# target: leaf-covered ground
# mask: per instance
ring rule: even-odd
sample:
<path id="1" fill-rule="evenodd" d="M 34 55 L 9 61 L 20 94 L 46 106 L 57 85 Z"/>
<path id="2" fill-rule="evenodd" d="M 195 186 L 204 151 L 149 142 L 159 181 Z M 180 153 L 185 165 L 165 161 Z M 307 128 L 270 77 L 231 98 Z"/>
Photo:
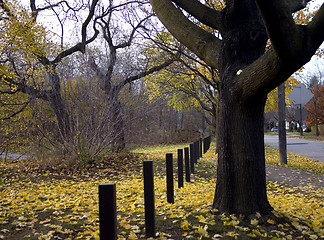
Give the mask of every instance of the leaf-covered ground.
<path id="1" fill-rule="evenodd" d="M 141 165 L 142 160 L 153 160 L 155 169 L 155 190 L 157 239 L 288 239 L 319 239 L 324 238 L 324 187 L 305 196 L 296 188 L 285 188 L 276 183 L 268 183 L 268 197 L 278 219 L 262 218 L 257 212 L 254 217 L 248 219 L 233 215 L 220 214 L 211 209 L 214 194 L 216 169 L 215 161 L 217 157 L 212 149 L 201 159 L 196 167 L 196 173 L 192 178 L 190 183 L 184 183 L 185 187 L 178 190 L 175 177 L 175 204 L 168 204 L 166 200 L 166 187 L 164 155 L 168 152 L 175 153 L 177 148 L 183 148 L 187 145 L 159 146 L 135 149 L 134 152 L 140 157 L 125 156 L 117 162 L 112 163 L 114 159 L 107 159 L 94 168 L 90 168 L 73 172 L 67 172 L 62 168 L 58 169 L 48 168 L 44 171 L 37 163 L 17 161 L 0 160 L 0 172 L 1 176 L 0 185 L 0 239 L 99 239 L 98 202 L 98 184 L 103 183 L 115 182 L 117 187 L 118 235 L 120 239 L 145 239 L 143 184 Z M 307 161 L 303 169 L 313 168 L 318 173 L 324 173 L 324 165 Z M 267 161 L 275 162 L 277 158 L 275 150 L 267 149 Z M 298 158 L 289 156 L 287 162 L 299 162 Z M 176 177 L 176 162 L 174 173 Z"/>

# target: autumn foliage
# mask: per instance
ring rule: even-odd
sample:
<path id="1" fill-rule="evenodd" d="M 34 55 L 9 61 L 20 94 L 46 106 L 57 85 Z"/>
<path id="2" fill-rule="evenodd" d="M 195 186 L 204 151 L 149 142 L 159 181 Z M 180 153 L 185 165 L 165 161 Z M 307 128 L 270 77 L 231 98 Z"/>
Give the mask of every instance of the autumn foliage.
<path id="1" fill-rule="evenodd" d="M 248 220 L 237 215 L 221 214 L 215 210 L 211 210 L 212 197 L 214 193 L 216 164 L 215 143 L 212 147 L 196 164 L 196 173 L 192 178 L 190 183 L 185 183 L 182 189 L 175 188 L 175 204 L 167 204 L 166 195 L 165 170 L 164 152 L 173 152 L 175 157 L 176 149 L 186 145 L 169 145 L 137 148 L 132 151 L 138 155 L 138 159 L 125 156 L 113 165 L 106 165 L 104 159 L 97 167 L 78 171 L 67 172 L 62 169 L 43 170 L 31 160 L 26 164 L 21 161 L 6 161 L 0 158 L 0 173 L 2 177 L 0 183 L 0 239 L 14 240 L 19 239 L 99 239 L 98 202 L 98 183 L 115 182 L 117 187 L 117 202 L 118 240 L 126 240 L 145 239 L 143 180 L 141 170 L 141 160 L 150 159 L 154 161 L 155 200 L 157 227 L 157 239 L 273 239 L 319 239 L 324 236 L 323 227 L 324 206 L 321 199 L 324 195 L 323 188 L 316 190 L 310 187 L 296 188 L 288 188 L 274 182 L 269 182 L 267 186 L 269 200 L 274 207 L 277 219 L 263 219 L 258 212 Z M 307 169 L 322 175 L 324 174 L 324 164 L 289 153 L 288 158 L 293 167 Z M 272 162 L 277 163 L 278 151 L 273 149 L 266 149 L 267 155 L 266 159 L 268 163 Z M 321 178 L 313 181 L 322 181 Z"/>
<path id="2" fill-rule="evenodd" d="M 315 125 L 315 117 L 317 117 L 318 124 L 323 124 L 324 122 L 324 85 L 317 85 L 317 84 L 313 87 L 312 92 L 314 95 L 313 99 L 306 104 L 305 107 L 309 113 L 308 115 L 307 122 L 305 122 L 309 125 Z"/>

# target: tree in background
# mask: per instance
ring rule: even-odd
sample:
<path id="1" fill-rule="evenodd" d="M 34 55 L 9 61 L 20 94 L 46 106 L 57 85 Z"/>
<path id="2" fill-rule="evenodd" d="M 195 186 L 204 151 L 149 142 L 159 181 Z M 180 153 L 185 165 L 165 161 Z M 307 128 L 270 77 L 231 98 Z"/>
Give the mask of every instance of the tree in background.
<path id="1" fill-rule="evenodd" d="M 150 0 L 154 10 L 161 21 L 176 38 L 198 56 L 210 67 L 219 70 L 220 79 L 219 86 L 219 99 L 217 123 L 217 140 L 218 156 L 217 181 L 213 206 L 222 212 L 237 213 L 246 216 L 258 212 L 264 215 L 271 214 L 272 208 L 267 200 L 266 187 L 263 122 L 264 110 L 267 94 L 284 81 L 307 62 L 324 40 L 324 32 L 320 30 L 324 27 L 324 4 L 318 11 L 312 20 L 308 25 L 297 25 L 293 18 L 293 13 L 305 8 L 307 1 L 289 0 L 291 1 L 231 0 L 225 1 L 225 8 L 219 9 L 206 6 L 199 1 L 173 0 Z M 214 28 L 213 32 L 207 31 L 189 20 L 193 19 L 209 27 Z M 270 38 L 272 47 L 266 51 L 267 42 Z M 190 13 L 191 18 L 187 17 L 184 12 Z"/>
<path id="2" fill-rule="evenodd" d="M 62 89 L 60 76 L 57 71 L 57 67 L 64 58 L 76 52 L 85 52 L 85 46 L 95 40 L 99 32 L 94 30 L 89 38 L 87 34 L 88 27 L 95 12 L 95 8 L 98 2 L 97 0 L 92 1 L 89 5 L 82 2 L 73 2 L 73 4 L 63 1 L 46 5 L 36 5 L 34 0 L 30 1 L 29 9 L 27 9 L 18 2 L 14 0 L 4 1 L 0 0 L 1 18 L 1 64 L 0 71 L 2 94 L 8 95 L 9 94 L 24 93 L 28 99 L 25 103 L 21 103 L 21 108 L 16 110 L 16 112 L 2 118 L 7 119 L 23 111 L 27 104 L 38 99 L 48 102 L 51 109 L 55 116 L 58 130 L 57 142 L 60 143 L 64 151 L 71 151 L 71 142 L 73 142 L 73 129 L 71 120 L 67 110 L 66 103 L 62 96 Z M 80 30 L 81 40 L 71 47 L 66 47 L 63 39 L 64 29 L 62 28 L 60 39 L 60 44 L 59 48 L 50 38 L 53 37 L 42 25 L 37 22 L 38 16 L 47 10 L 54 11 L 63 28 L 63 22 L 68 16 L 77 19 L 77 14 L 82 10 L 86 10 L 85 19 L 81 24 Z M 57 9 L 61 10 L 59 14 L 55 11 Z"/>
<path id="3" fill-rule="evenodd" d="M 305 108 L 308 112 L 306 123 L 309 125 L 315 126 L 315 135 L 319 137 L 320 133 L 318 125 L 324 123 L 324 85 L 322 84 L 318 84 L 318 81 L 316 77 L 311 82 L 311 90 L 314 95 L 312 99 L 305 106 Z"/>
<path id="4" fill-rule="evenodd" d="M 52 148 L 64 155 L 72 155 L 79 159 L 89 159 L 90 163 L 98 154 L 111 145 L 114 150 L 119 151 L 125 147 L 123 105 L 120 100 L 125 86 L 137 88 L 136 81 L 171 64 L 178 58 L 177 51 L 165 55 L 163 59 L 154 60 L 156 64 L 152 65 L 148 64 L 154 56 L 146 56 L 141 52 L 141 48 L 143 31 L 150 32 L 151 18 L 149 3 L 145 1 L 126 1 L 115 4 L 113 0 L 106 4 L 93 1 L 88 4 L 76 1 L 62 1 L 48 5 L 38 5 L 32 0 L 30 2 L 29 8 L 21 6 L 13 0 L 1 2 L 2 17 L 1 22 L 1 53 L 1 100 L 7 111 L 1 119 L 11 121 L 5 126 L 13 126 L 12 117 L 20 115 L 28 105 L 32 105 L 34 117 L 45 120 L 46 124 L 36 124 L 42 142 L 47 141 Z M 37 23 L 44 11 L 57 18 L 58 25 L 53 27 L 59 34 L 50 34 L 52 22 L 48 22 L 48 29 Z M 76 42 L 67 40 L 69 32 L 80 29 L 76 36 Z M 90 43 L 97 44 L 97 49 L 89 48 L 89 54 L 84 55 L 86 48 Z M 70 18 L 76 23 L 74 30 L 67 29 Z M 25 98 L 19 103 L 13 101 L 19 94 Z M 53 126 L 51 120 L 54 113 L 57 127 Z M 9 99 L 7 95 L 16 96 Z M 45 101 L 43 105 L 39 100 Z"/>
<path id="5" fill-rule="evenodd" d="M 168 66 L 178 59 L 178 55 L 176 50 L 160 59 L 155 65 L 151 66 L 147 63 L 155 56 L 146 56 L 141 53 L 139 49 L 140 42 L 146 41 L 140 36 L 144 34 L 142 31 L 149 32 L 152 25 L 150 21 L 151 15 L 148 1 L 127 1 L 116 4 L 111 0 L 109 5 L 105 7 L 103 5 L 101 14 L 97 18 L 96 23 L 100 26 L 103 39 L 107 48 L 101 50 L 108 53 L 106 57 L 107 59 L 106 63 L 96 62 L 95 58 L 90 58 L 89 63 L 99 80 L 102 89 L 106 96 L 105 101 L 109 102 L 112 107 L 111 111 L 115 135 L 116 137 L 113 147 L 114 151 L 121 151 L 125 146 L 125 141 L 123 111 L 123 107 L 119 99 L 120 93 L 124 87 L 133 84 L 138 80 L 162 69 Z M 117 59 L 133 51 L 139 54 L 134 57 L 130 56 L 129 58 Z"/>
<path id="6" fill-rule="evenodd" d="M 218 77 L 218 73 L 212 69 L 188 50 L 182 46 L 180 51 L 181 57 L 176 63 L 168 67 L 157 73 L 151 75 L 145 78 L 145 88 L 149 95 L 150 100 L 161 98 L 166 98 L 169 105 L 175 108 L 179 113 L 190 109 L 199 111 L 204 116 L 204 120 L 210 125 L 211 132 L 215 133 L 217 100 Z M 153 46 L 149 46 L 146 50 L 146 55 L 159 54 L 162 58 L 165 53 L 176 49 L 179 44 L 168 32 L 161 30 L 158 34 L 151 38 Z"/>
<path id="7" fill-rule="evenodd" d="M 271 91 L 268 95 L 267 100 L 265 107 L 265 112 L 276 111 L 278 111 L 278 98 L 277 94 L 278 90 L 276 87 L 275 89 Z M 299 82 L 298 81 L 295 77 L 289 77 L 285 83 L 285 100 L 287 104 L 291 103 L 287 96 Z"/>

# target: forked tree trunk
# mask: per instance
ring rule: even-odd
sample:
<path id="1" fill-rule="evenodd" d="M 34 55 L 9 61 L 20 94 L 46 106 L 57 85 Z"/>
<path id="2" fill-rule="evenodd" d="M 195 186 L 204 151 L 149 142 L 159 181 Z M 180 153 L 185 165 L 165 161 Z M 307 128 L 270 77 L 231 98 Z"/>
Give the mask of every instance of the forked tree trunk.
<path id="1" fill-rule="evenodd" d="M 266 98 L 265 96 L 250 102 L 237 102 L 238 98 L 228 91 L 224 89 L 220 93 L 219 111 L 218 115 L 217 134 L 218 159 L 217 178 L 217 182 L 213 207 L 222 212 L 235 213 L 246 215 L 258 212 L 262 214 L 270 214 L 272 209 L 267 199 L 266 190 L 265 160 L 264 149 L 264 131 L 263 127 L 264 119 L 264 109 Z"/>

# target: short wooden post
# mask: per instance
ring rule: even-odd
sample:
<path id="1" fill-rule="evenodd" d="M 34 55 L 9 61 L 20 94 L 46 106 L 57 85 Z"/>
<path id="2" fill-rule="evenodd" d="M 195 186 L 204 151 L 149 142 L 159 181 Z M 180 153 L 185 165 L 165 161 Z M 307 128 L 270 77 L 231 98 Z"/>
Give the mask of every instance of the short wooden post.
<path id="1" fill-rule="evenodd" d="M 166 156 L 166 171 L 167 179 L 166 177 L 167 185 L 167 202 L 170 203 L 174 203 L 174 192 L 173 175 L 173 157 L 172 153 L 167 153 Z"/>
<path id="2" fill-rule="evenodd" d="M 183 149 L 178 149 L 177 152 L 178 168 L 178 188 L 184 187 L 183 186 Z"/>
<path id="3" fill-rule="evenodd" d="M 117 222 L 116 199 L 116 184 L 114 183 L 108 183 L 104 184 L 99 184 L 99 229 L 100 239 L 115 240 L 117 240 Z"/>
<path id="4" fill-rule="evenodd" d="M 185 170 L 186 182 L 190 182 L 190 172 L 189 157 L 189 148 L 187 147 L 184 148 L 185 165 Z"/>
<path id="5" fill-rule="evenodd" d="M 153 165 L 153 161 L 143 161 L 143 167 L 144 189 L 144 194 L 145 216 L 145 220 L 146 238 L 154 237 L 156 236 L 155 223 L 155 211 L 154 190 L 154 184 Z"/>
<path id="6" fill-rule="evenodd" d="M 195 164 L 194 155 L 194 144 L 190 144 L 190 167 L 191 173 L 195 174 L 194 173 L 194 162 Z"/>

